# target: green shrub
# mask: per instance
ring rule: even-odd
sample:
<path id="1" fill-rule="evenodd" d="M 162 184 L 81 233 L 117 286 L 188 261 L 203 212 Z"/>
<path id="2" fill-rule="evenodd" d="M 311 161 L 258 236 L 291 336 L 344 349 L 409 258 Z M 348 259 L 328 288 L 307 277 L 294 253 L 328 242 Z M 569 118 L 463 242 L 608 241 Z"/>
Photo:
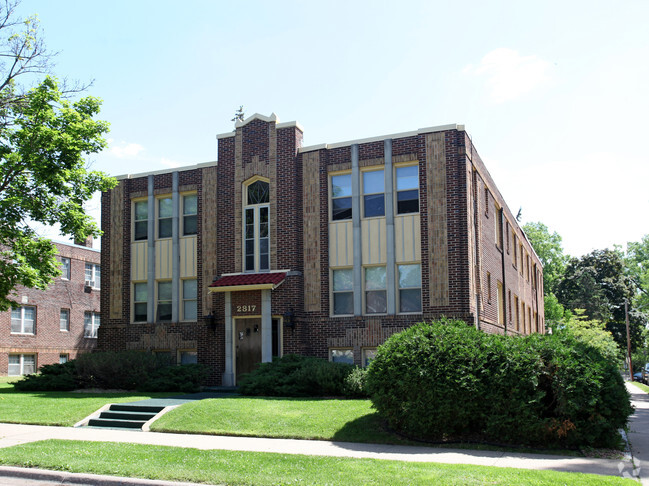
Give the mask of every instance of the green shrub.
<path id="1" fill-rule="evenodd" d="M 312 396 L 343 396 L 347 395 L 346 378 L 354 368 L 352 365 L 332 362 L 323 359 L 311 357 L 304 357 L 293 354 L 278 358 L 271 363 L 263 363 L 253 372 L 242 377 L 239 382 L 239 391 L 244 395 L 297 397 Z"/>
<path id="2" fill-rule="evenodd" d="M 137 388 L 141 391 L 153 392 L 176 391 L 186 393 L 194 393 L 200 391 L 201 385 L 207 377 L 207 370 L 205 366 L 200 364 L 189 364 L 187 365 L 168 366 L 157 369 L 153 372 L 150 378 Z"/>
<path id="3" fill-rule="evenodd" d="M 628 393 L 616 368 L 595 349 L 566 334 L 547 336 L 537 334 L 526 337 L 491 335 L 475 329 L 464 322 L 444 319 L 430 324 L 419 324 L 391 337 L 378 351 L 367 372 L 367 389 L 377 410 L 392 427 L 411 436 L 431 440 L 453 440 L 474 439 L 543 446 L 575 447 L 588 445 L 597 447 L 617 445 L 617 429 L 625 425 L 631 412 Z"/>
<path id="4" fill-rule="evenodd" d="M 355 367 L 347 376 L 345 379 L 345 396 L 357 398 L 367 398 L 366 386 L 367 372 L 367 368 Z"/>
<path id="5" fill-rule="evenodd" d="M 44 365 L 39 369 L 39 373 L 25 376 L 18 381 L 14 383 L 14 389 L 21 391 L 69 391 L 81 388 L 79 380 L 76 373 L 76 367 L 74 361 L 69 361 L 62 364 L 56 364 Z"/>
<path id="6" fill-rule="evenodd" d="M 115 352 L 109 351 L 83 354 L 78 356 L 76 360 L 76 368 L 81 381 L 86 388 L 96 387 L 106 389 L 117 389 L 134 390 L 141 384 L 149 379 L 154 370 L 159 367 L 156 356 L 152 354 L 138 351 L 123 351 Z"/>

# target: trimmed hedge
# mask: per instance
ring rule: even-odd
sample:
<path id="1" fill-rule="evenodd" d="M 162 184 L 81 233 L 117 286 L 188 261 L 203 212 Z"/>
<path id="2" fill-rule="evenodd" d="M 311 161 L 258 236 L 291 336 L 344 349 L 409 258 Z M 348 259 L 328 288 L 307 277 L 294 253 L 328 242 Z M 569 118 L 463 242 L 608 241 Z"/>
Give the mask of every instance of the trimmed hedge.
<path id="1" fill-rule="evenodd" d="M 239 381 L 239 392 L 244 395 L 255 396 L 309 397 L 336 396 L 363 396 L 362 388 L 354 366 L 347 364 L 330 362 L 320 358 L 299 356 L 291 353 L 281 358 L 277 358 L 271 363 L 263 363 L 254 371 L 242 377 Z M 355 376 L 354 380 L 348 382 L 349 376 Z"/>
<path id="2" fill-rule="evenodd" d="M 27 375 L 13 385 L 18 391 L 67 391 L 85 388 L 120 389 L 126 390 L 195 392 L 200 390 L 201 385 L 207 377 L 207 371 L 204 365 L 199 364 L 176 366 L 169 366 L 166 362 L 158 360 L 154 355 L 137 351 L 122 351 L 118 352 L 104 352 L 81 354 L 76 359 L 63 364 L 43 365 L 39 370 L 39 374 Z"/>
<path id="3" fill-rule="evenodd" d="M 484 333 L 461 321 L 443 319 L 429 324 L 421 323 L 391 337 L 378 351 L 368 370 L 367 389 L 375 407 L 393 428 L 412 437 L 428 440 L 479 440 L 547 447 L 616 446 L 619 440 L 618 429 L 625 426 L 632 411 L 628 394 L 618 370 L 595 349 L 566 334 L 557 335 L 505 336 Z"/>

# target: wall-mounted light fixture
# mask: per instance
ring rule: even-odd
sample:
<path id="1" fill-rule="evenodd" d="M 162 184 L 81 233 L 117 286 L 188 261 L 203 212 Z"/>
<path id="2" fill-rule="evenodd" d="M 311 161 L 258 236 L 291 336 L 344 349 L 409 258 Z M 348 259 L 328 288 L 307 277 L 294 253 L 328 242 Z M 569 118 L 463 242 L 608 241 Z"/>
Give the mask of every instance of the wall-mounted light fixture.
<path id="1" fill-rule="evenodd" d="M 286 311 L 283 315 L 284 322 L 285 326 L 294 329 L 296 324 L 294 320 L 294 315 L 293 308 L 290 308 L 290 310 Z"/>
<path id="2" fill-rule="evenodd" d="M 216 327 L 216 319 L 213 313 L 210 311 L 211 312 L 207 315 L 203 317 L 205 321 L 211 329 L 215 329 Z"/>

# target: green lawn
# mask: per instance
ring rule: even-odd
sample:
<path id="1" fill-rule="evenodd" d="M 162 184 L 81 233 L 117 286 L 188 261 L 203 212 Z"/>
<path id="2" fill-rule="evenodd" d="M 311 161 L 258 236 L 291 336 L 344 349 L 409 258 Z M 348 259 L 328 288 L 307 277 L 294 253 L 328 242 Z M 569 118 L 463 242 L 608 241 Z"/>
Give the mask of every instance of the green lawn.
<path id="1" fill-rule="evenodd" d="M 637 382 L 633 381 L 635 382 L 630 382 L 638 388 L 647 393 L 649 393 L 649 386 L 646 385 L 642 383 Z"/>
<path id="2" fill-rule="evenodd" d="M 204 434 L 315 439 L 360 442 L 387 443 L 406 443 L 400 436 L 384 431 L 378 414 L 372 409 L 370 400 L 301 399 L 279 398 L 254 398 L 235 397 L 204 400 L 186 404 L 166 414 L 152 424 L 151 430 L 161 432 L 198 433 Z"/>
<path id="3" fill-rule="evenodd" d="M 68 471 L 176 481 L 205 482 L 214 484 L 243 485 L 313 484 L 322 485 L 431 485 L 558 485 L 635 485 L 639 483 L 618 477 L 467 465 L 456 465 L 365 459 L 359 459 L 227 451 L 206 451 L 159 446 L 54 440 L 49 440 L 0 449 L 0 464 Z"/>
<path id="4" fill-rule="evenodd" d="M 0 386 L 0 421 L 7 423 L 71 426 L 89 415 L 108 403 L 128 402 L 155 397 L 161 397 L 173 395 L 169 393 L 83 393 L 61 392 L 16 392 L 10 382 L 17 381 L 18 377 L 1 377 Z"/>

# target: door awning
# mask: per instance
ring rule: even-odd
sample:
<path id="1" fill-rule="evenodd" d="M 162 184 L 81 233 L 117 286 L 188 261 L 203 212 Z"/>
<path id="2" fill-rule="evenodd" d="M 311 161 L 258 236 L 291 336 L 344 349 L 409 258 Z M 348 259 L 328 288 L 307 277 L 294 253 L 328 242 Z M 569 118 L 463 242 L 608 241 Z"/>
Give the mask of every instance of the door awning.
<path id="1" fill-rule="evenodd" d="M 207 288 L 211 292 L 225 292 L 255 290 L 264 290 L 268 289 L 273 290 L 279 286 L 286 279 L 287 272 L 268 272 L 264 273 L 249 273 L 221 276 Z"/>

